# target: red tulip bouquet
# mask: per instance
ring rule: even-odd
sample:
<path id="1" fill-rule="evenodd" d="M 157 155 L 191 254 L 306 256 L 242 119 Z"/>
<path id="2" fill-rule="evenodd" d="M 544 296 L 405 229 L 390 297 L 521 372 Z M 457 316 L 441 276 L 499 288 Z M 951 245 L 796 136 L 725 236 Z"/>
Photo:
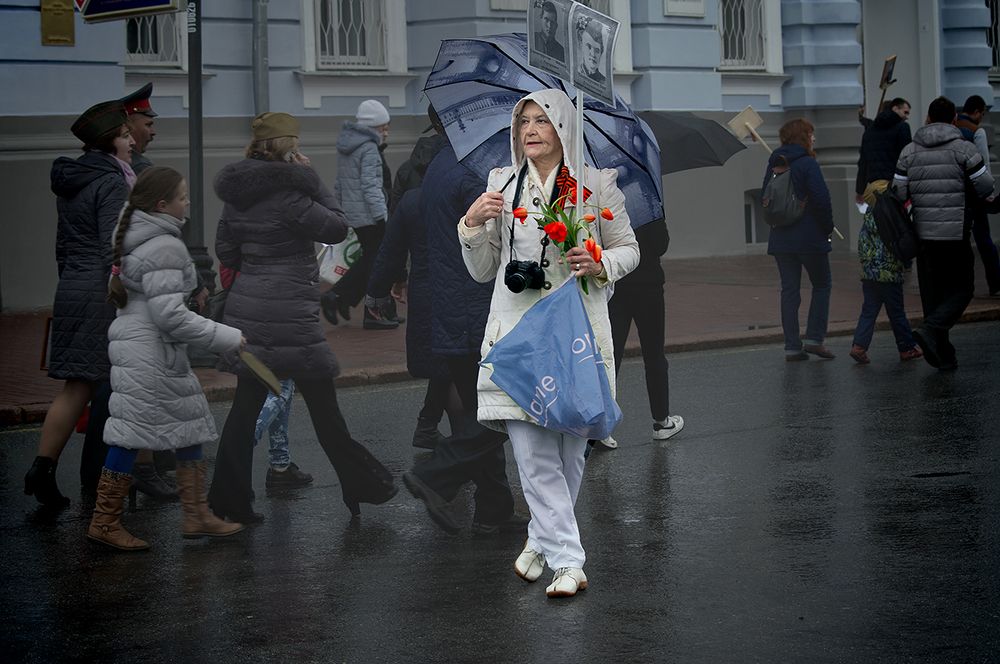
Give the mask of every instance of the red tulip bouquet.
<path id="1" fill-rule="evenodd" d="M 597 218 L 594 213 L 587 212 L 578 217 L 578 209 L 576 205 L 576 182 L 568 173 L 568 169 L 563 165 L 563 170 L 557 178 L 556 184 L 559 188 L 560 194 L 551 205 L 542 204 L 541 216 L 535 216 L 536 225 L 545 232 L 546 236 L 559 250 L 562 257 L 572 248 L 579 246 L 579 241 L 584 237 L 583 246 L 597 264 L 601 262 L 602 248 L 593 237 L 590 226 Z M 593 209 L 604 219 L 613 221 L 614 215 L 610 209 L 584 204 L 581 209 Z M 513 216 L 524 224 L 528 216 L 528 211 L 523 206 L 513 209 Z M 589 293 L 587 278 L 582 276 L 579 280 L 583 293 Z M 564 210 L 563 204 L 567 200 L 575 206 L 568 211 Z M 592 193 L 584 187 L 583 194 L 584 202 Z"/>

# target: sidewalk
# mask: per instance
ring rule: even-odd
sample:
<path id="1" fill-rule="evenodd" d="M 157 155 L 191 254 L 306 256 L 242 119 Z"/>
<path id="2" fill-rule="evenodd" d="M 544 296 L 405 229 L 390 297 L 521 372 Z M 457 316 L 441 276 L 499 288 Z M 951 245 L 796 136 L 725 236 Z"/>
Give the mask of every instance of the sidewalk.
<path id="1" fill-rule="evenodd" d="M 772 258 L 765 255 L 664 261 L 667 278 L 666 299 L 667 353 L 728 346 L 781 342 L 777 271 Z M 49 379 L 38 367 L 48 312 L 0 315 L 0 426 L 40 422 L 63 382 Z M 404 326 L 392 331 L 365 331 L 360 327 L 361 311 L 356 309 L 351 321 L 335 327 L 326 324 L 327 337 L 342 366 L 338 387 L 410 379 L 405 367 Z M 833 281 L 829 336 L 852 335 L 862 301 L 857 258 L 852 254 L 831 254 Z M 196 370 L 210 400 L 230 399 L 236 384 L 234 376 L 202 367 Z M 1000 320 L 1000 298 L 976 297 L 966 312 L 965 320 Z M 906 308 L 912 323 L 920 320 L 921 312 L 915 276 L 905 286 Z M 838 355 L 838 361 L 851 362 L 847 355 L 851 339 L 832 339 L 828 344 Z M 803 304 L 800 313 L 804 321 L 809 301 L 808 279 L 803 275 Z M 634 328 L 625 355 L 638 354 L 638 341 Z M 977 294 L 988 293 L 977 259 Z M 884 312 L 880 316 L 879 330 L 889 328 Z M 775 360 L 781 360 L 781 349 L 775 349 Z M 873 361 L 896 361 L 877 357 Z"/>

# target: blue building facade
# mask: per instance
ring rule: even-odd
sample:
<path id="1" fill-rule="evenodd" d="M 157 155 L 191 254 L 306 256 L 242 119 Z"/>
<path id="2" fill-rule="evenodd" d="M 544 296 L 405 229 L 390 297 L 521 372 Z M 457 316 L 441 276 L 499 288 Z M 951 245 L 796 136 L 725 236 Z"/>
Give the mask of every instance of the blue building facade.
<path id="1" fill-rule="evenodd" d="M 622 22 L 614 57 L 616 88 L 637 110 L 688 110 L 723 122 L 750 104 L 766 119 L 761 134 L 774 147 L 779 126 L 791 117 L 806 116 L 816 125 L 820 160 L 834 196 L 838 226 L 849 239 L 835 243 L 835 249 L 848 251 L 859 219 L 853 208 L 853 176 L 861 134 L 856 111 L 862 104 L 871 115 L 878 100 L 877 82 L 885 56 L 897 54 L 896 83 L 887 94 L 912 100 L 914 129 L 930 100 L 942 93 L 961 103 L 970 94 L 981 94 L 992 104 L 998 79 L 997 0 L 591 0 L 587 3 Z M 92 103 L 121 96 L 152 80 L 158 133 L 147 154 L 154 161 L 187 170 L 187 33 L 184 13 L 88 25 L 76 16 L 72 46 L 42 46 L 40 0 L 0 0 L 0 83 L 8 93 L 0 97 L 0 181 L 13 204 L 1 221 L 6 242 L 0 248 L 0 303 L 5 310 L 48 307 L 56 281 L 53 257 L 55 204 L 48 187 L 48 168 L 55 156 L 73 154 L 80 147 L 67 130 L 75 115 Z M 528 0 L 272 0 L 268 3 L 269 107 L 303 117 L 303 145 L 326 180 L 332 181 L 336 167 L 334 144 L 341 124 L 367 97 L 381 100 L 393 115 L 388 160 L 398 166 L 427 124 L 422 86 L 442 39 L 525 31 Z M 703 256 L 763 251 L 767 228 L 755 218 L 754 196 L 768 155 L 761 145 L 751 145 L 724 166 L 665 176 L 666 215 L 672 234 L 671 256 Z M 203 83 L 205 130 L 206 246 L 212 246 L 219 203 L 211 192 L 211 181 L 221 164 L 239 158 L 254 112 L 251 1 L 213 0 L 203 3 Z M 20 282 L 28 269 L 37 276 L 29 286 Z"/>

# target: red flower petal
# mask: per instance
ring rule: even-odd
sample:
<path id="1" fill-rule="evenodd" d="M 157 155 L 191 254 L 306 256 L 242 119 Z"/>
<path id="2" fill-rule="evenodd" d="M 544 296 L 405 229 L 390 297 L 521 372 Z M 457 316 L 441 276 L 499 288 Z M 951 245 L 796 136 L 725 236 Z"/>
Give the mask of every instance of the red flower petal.
<path id="1" fill-rule="evenodd" d="M 609 220 L 613 220 L 614 216 L 609 208 L 606 207 L 601 210 L 601 215 L 604 219 Z"/>

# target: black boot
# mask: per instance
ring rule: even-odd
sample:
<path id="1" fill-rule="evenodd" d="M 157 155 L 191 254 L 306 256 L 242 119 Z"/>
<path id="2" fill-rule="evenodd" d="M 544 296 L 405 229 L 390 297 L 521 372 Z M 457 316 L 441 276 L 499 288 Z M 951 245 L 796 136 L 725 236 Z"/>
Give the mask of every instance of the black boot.
<path id="1" fill-rule="evenodd" d="M 159 476 L 154 463 L 135 463 L 133 469 L 134 485 L 137 490 L 155 499 L 170 501 L 178 500 L 178 491 L 168 484 Z"/>
<path id="2" fill-rule="evenodd" d="M 47 507 L 56 508 L 65 508 L 70 504 L 70 500 L 61 494 L 58 488 L 55 475 L 58 461 L 42 456 L 37 456 L 25 477 L 25 485 L 24 494 L 29 495 L 35 495 L 38 502 Z"/>
<path id="3" fill-rule="evenodd" d="M 418 418 L 418 423 L 413 436 L 412 444 L 414 447 L 433 450 L 440 441 L 444 439 L 438 428 L 437 423 L 431 420 L 423 418 Z"/>

